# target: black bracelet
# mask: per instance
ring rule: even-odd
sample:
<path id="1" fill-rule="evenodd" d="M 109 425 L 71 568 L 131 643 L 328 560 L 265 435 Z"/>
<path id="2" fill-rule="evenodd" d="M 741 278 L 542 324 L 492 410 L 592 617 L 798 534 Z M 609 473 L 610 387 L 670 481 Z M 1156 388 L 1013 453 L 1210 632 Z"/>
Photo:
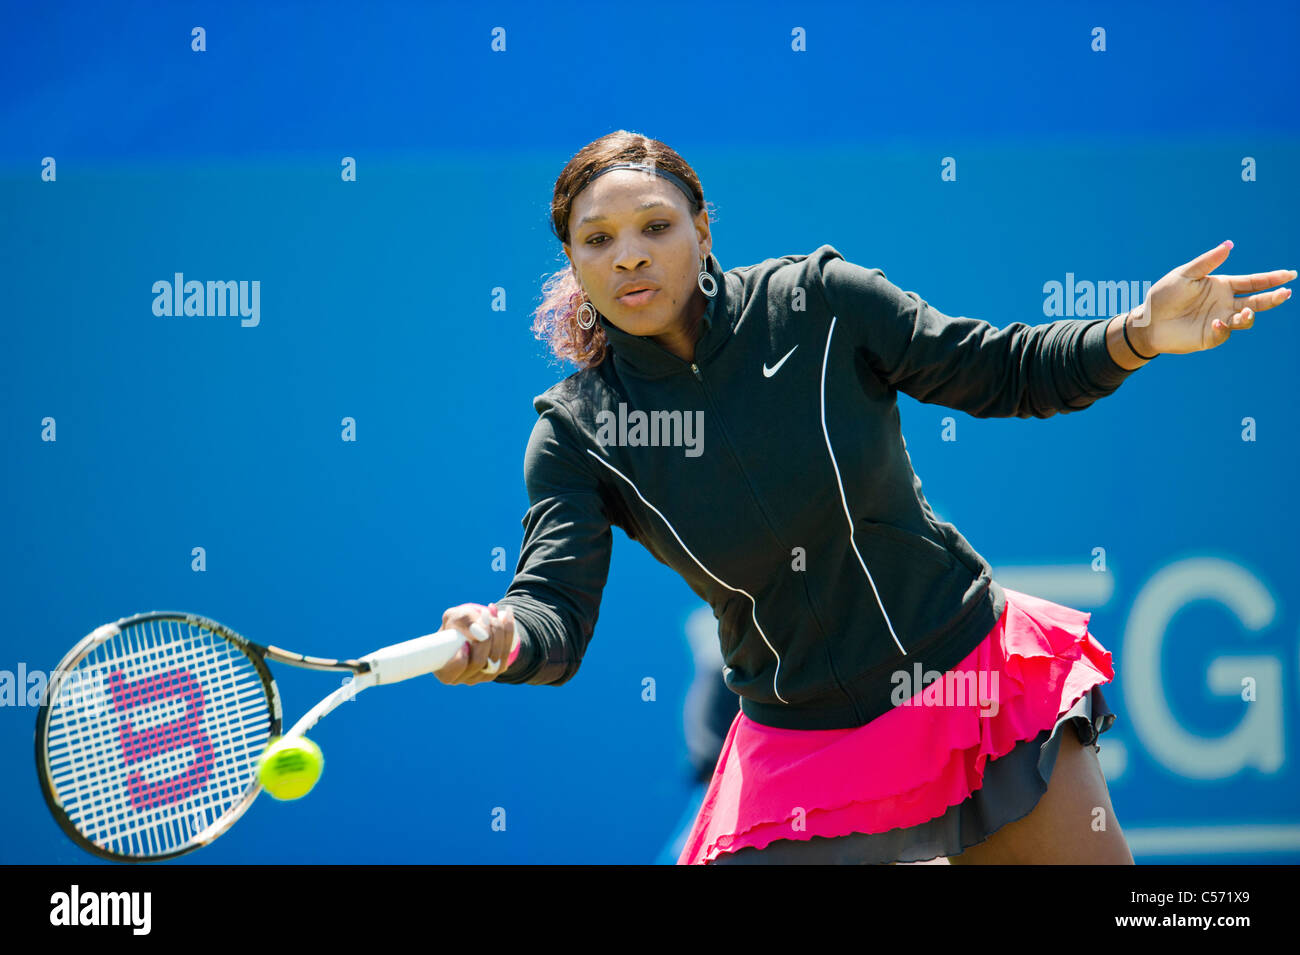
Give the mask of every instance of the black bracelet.
<path id="1" fill-rule="evenodd" d="M 1129 337 L 1127 327 L 1127 319 L 1131 312 L 1126 314 L 1122 320 L 1123 329 L 1125 340 L 1132 352 L 1141 359 L 1148 361 L 1158 356 L 1142 356 L 1133 346 Z"/>

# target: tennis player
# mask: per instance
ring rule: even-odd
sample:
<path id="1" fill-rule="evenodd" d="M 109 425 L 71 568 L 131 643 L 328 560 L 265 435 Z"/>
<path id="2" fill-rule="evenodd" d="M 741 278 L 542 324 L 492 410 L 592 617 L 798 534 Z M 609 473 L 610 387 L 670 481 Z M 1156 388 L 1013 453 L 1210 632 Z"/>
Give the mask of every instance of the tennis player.
<path id="1" fill-rule="evenodd" d="M 1085 410 L 1155 357 L 1212 350 L 1289 297 L 1294 271 L 1214 276 L 1232 248 L 1227 241 L 1166 274 L 1130 312 L 1106 318 L 1006 325 L 943 314 L 875 269 L 849 263 L 830 245 L 725 271 L 712 251 L 710 218 L 698 176 L 675 151 L 657 140 L 619 130 L 585 146 L 564 168 L 555 184 L 550 217 L 570 266 L 547 280 L 533 330 L 580 369 L 534 399 L 537 420 L 524 457 L 529 506 L 520 559 L 512 584 L 497 604 L 452 606 L 441 624 L 467 633 L 476 621 L 490 634 L 436 674 L 443 683 L 563 684 L 575 675 L 595 629 L 616 525 L 683 577 L 716 614 L 725 681 L 741 700 L 679 863 L 892 863 L 947 858 L 954 863 L 1132 863 L 1097 759 L 1098 738 L 1115 720 L 1099 688 L 1114 678 L 1111 655 L 1088 629 L 1090 614 L 1002 587 L 987 562 L 952 524 L 939 520 L 923 494 L 901 434 L 897 392 L 981 417 L 1043 418 Z"/>

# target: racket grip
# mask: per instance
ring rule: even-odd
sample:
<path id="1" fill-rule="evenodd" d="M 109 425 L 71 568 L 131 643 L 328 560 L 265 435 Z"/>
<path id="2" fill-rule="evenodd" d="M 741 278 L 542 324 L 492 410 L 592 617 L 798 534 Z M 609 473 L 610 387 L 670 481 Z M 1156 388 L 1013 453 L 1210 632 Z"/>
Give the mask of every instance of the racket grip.
<path id="1" fill-rule="evenodd" d="M 447 665 L 468 642 L 460 632 L 454 629 L 441 631 L 379 649 L 361 658 L 362 662 L 368 663 L 378 685 L 393 683 L 432 673 Z M 517 633 L 506 666 L 514 662 L 520 650 L 520 639 Z"/>

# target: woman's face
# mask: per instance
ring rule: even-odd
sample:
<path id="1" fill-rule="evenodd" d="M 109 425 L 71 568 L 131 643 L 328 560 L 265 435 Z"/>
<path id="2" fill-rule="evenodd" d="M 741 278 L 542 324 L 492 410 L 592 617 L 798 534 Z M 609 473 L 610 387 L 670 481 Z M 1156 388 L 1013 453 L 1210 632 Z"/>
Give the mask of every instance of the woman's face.
<path id="1" fill-rule="evenodd" d="M 676 336 L 688 327 L 689 308 L 698 291 L 697 279 L 701 262 L 711 248 L 707 209 L 692 219 L 686 197 L 673 184 L 652 173 L 623 169 L 601 175 L 579 194 L 570 214 L 570 242 L 563 246 L 579 281 L 595 308 L 619 329 L 638 336 Z M 635 295 L 620 300 L 622 288 L 639 284 L 656 290 L 647 295 Z M 708 303 L 700 292 L 701 303 Z"/>

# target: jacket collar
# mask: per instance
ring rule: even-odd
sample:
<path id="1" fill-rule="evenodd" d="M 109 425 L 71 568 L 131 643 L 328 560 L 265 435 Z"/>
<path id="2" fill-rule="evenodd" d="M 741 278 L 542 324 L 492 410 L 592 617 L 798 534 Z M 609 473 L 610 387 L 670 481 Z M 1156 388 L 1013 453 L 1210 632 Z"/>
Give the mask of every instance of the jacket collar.
<path id="1" fill-rule="evenodd" d="M 598 320 L 605 332 L 612 358 L 619 372 L 643 378 L 659 378 L 674 374 L 689 374 L 691 362 L 681 360 L 651 338 L 629 334 L 608 321 L 606 317 L 598 313 Z M 706 268 L 717 284 L 717 293 L 709 301 L 701 319 L 701 333 L 695 347 L 695 364 L 704 364 L 730 337 L 732 328 L 729 315 L 725 272 L 711 252 L 706 261 Z"/>

